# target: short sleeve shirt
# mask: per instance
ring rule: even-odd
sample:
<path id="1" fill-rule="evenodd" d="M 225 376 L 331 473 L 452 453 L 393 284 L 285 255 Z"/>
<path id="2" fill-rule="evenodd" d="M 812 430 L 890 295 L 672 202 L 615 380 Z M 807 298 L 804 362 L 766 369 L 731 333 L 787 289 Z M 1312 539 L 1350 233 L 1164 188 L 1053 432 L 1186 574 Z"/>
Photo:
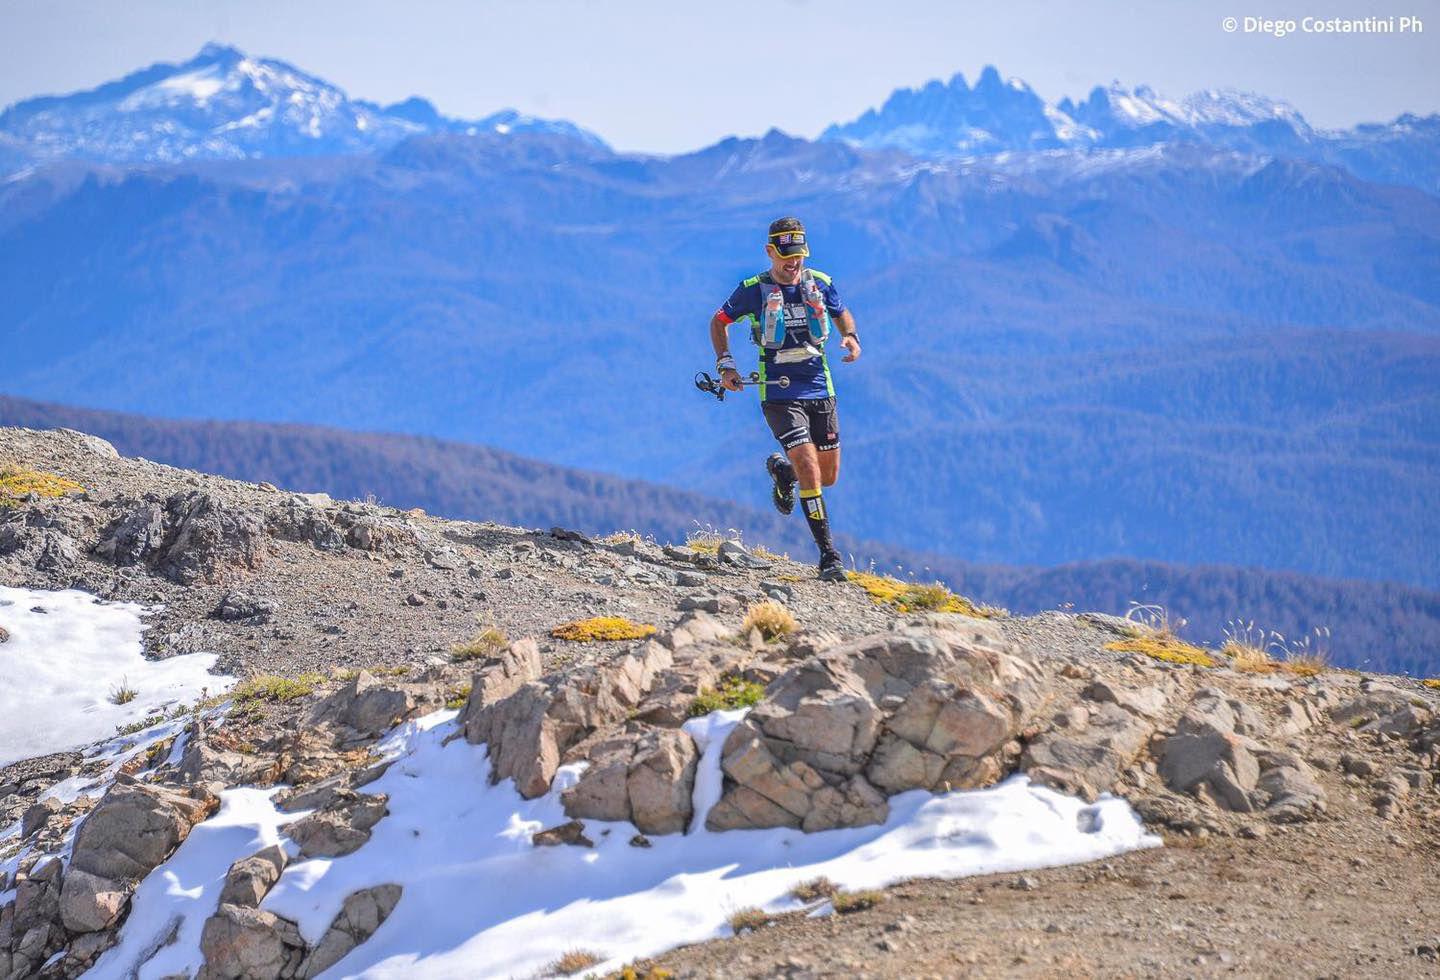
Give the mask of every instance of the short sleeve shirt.
<path id="1" fill-rule="evenodd" d="M 815 356 L 794 360 L 785 352 L 798 350 L 810 344 L 807 308 L 803 300 L 801 282 L 794 285 L 780 284 L 786 327 L 786 337 L 779 351 L 762 351 L 760 368 L 762 377 L 761 401 L 811 399 L 833 397 L 834 392 L 827 361 L 823 349 L 817 349 Z M 740 282 L 717 313 L 728 324 L 747 319 L 758 322 L 762 311 L 762 288 L 757 278 Z M 827 310 L 833 320 L 846 311 L 833 282 L 817 274 L 814 280 L 820 291 Z M 769 383 L 782 376 L 789 378 L 789 386 L 785 389 Z M 782 361 L 775 361 L 775 353 L 782 354 Z"/>

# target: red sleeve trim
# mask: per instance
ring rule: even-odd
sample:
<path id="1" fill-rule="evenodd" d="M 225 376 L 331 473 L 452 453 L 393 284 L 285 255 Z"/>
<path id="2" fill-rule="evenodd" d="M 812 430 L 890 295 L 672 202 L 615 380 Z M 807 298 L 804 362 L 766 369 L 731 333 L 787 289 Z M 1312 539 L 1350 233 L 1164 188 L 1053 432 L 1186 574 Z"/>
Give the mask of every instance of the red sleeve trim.
<path id="1" fill-rule="evenodd" d="M 715 316 L 720 319 L 725 326 L 731 325 L 734 321 L 731 317 L 727 315 L 723 309 L 716 310 Z"/>

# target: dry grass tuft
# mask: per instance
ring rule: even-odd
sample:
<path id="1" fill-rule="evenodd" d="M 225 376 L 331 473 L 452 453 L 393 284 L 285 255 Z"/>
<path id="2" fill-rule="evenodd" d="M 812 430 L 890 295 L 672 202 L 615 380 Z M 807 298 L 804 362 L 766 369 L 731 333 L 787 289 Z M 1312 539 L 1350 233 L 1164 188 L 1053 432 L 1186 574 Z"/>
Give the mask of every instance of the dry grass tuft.
<path id="1" fill-rule="evenodd" d="M 1265 650 L 1229 639 L 1225 641 L 1220 650 L 1220 654 L 1231 658 L 1231 667 L 1237 671 L 1255 673 L 1272 673 L 1278 670 L 1280 665 L 1275 662 Z"/>
<path id="2" fill-rule="evenodd" d="M 259 674 L 248 677 L 235 686 L 231 693 L 236 702 L 243 704 L 261 702 L 286 702 L 310 695 L 324 679 L 322 675 L 315 673 L 303 673 L 291 679 L 272 674 Z"/>
<path id="3" fill-rule="evenodd" d="M 1210 668 L 1218 664 L 1207 651 L 1180 638 L 1177 631 L 1185 626 L 1187 621 L 1181 618 L 1172 622 L 1164 605 L 1140 604 L 1133 601 L 1125 618 L 1133 623 L 1130 637 L 1105 644 L 1104 648 L 1112 651 L 1138 653 L 1160 661 L 1180 665 L 1191 665 Z"/>
<path id="4" fill-rule="evenodd" d="M 798 883 L 791 888 L 789 894 L 798 901 L 805 902 L 812 902 L 827 898 L 831 898 L 841 891 L 839 886 L 826 877 L 821 876 Z"/>
<path id="5" fill-rule="evenodd" d="M 577 949 L 568 951 L 547 967 L 547 974 L 566 976 L 574 974 L 603 962 L 603 957 L 588 950 Z"/>
<path id="6" fill-rule="evenodd" d="M 742 625 L 742 633 L 747 634 L 753 629 L 758 629 L 765 641 L 775 641 L 793 633 L 798 629 L 798 624 L 794 617 L 784 605 L 773 600 L 767 600 L 750 605 Z"/>
<path id="7" fill-rule="evenodd" d="M 576 642 L 617 641 L 640 639 L 657 632 L 654 625 L 637 623 L 623 617 L 593 617 L 588 619 L 570 622 L 554 628 L 550 633 L 554 638 Z"/>
<path id="8" fill-rule="evenodd" d="M 884 893 L 878 890 L 864 890 L 852 892 L 839 892 L 831 898 L 832 905 L 837 913 L 844 914 L 860 911 L 874 907 L 882 902 L 885 897 Z"/>
<path id="9" fill-rule="evenodd" d="M 867 592 L 876 604 L 890 605 L 901 612 L 924 611 L 961 614 L 977 618 L 1004 618 L 1009 612 L 998 607 L 974 603 L 968 598 L 955 594 L 939 582 L 924 584 L 904 581 L 895 577 L 868 572 L 850 571 L 846 577 Z"/>
<path id="10" fill-rule="evenodd" d="M 761 545 L 756 545 L 749 549 L 750 554 L 756 557 L 764 560 L 773 561 L 779 560 L 783 557 L 788 559 L 788 553 L 782 556 Z"/>
<path id="11" fill-rule="evenodd" d="M 454 644 L 451 648 L 451 659 L 455 662 L 463 662 L 481 659 L 487 659 L 498 656 L 509 645 L 509 640 L 505 633 L 492 625 L 485 628 L 463 643 Z"/>
<path id="12" fill-rule="evenodd" d="M 639 545 L 644 543 L 644 538 L 635 530 L 616 531 L 599 538 L 599 543 L 609 546 L 615 546 L 626 543 Z"/>
<path id="13" fill-rule="evenodd" d="M 111 689 L 109 696 L 111 703 L 117 705 L 122 705 L 127 704 L 134 700 L 138 695 L 137 691 L 128 685 L 128 679 L 122 678 L 121 683 L 115 687 Z"/>
<path id="14" fill-rule="evenodd" d="M 1319 675 L 1330 669 L 1328 655 L 1320 651 L 1313 651 L 1288 655 L 1281 665 L 1282 669 L 1296 676 L 1303 677 L 1310 677 Z"/>
<path id="15" fill-rule="evenodd" d="M 30 494 L 45 498 L 58 498 L 67 494 L 84 490 L 80 484 L 60 476 L 10 464 L 0 465 L 0 509 L 18 505 Z"/>
<path id="16" fill-rule="evenodd" d="M 733 932 L 737 935 L 745 931 L 756 930 L 770 923 L 774 917 L 757 907 L 747 907 L 736 910 L 726 919 Z"/>

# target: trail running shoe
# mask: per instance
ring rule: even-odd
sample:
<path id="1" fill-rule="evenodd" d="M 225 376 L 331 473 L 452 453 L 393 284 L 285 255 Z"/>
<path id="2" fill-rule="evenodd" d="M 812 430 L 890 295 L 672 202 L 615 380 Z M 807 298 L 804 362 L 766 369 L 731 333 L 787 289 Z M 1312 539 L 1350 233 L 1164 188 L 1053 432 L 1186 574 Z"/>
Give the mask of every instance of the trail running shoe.
<path id="1" fill-rule="evenodd" d="M 767 458 L 766 467 L 772 481 L 772 503 L 781 514 L 789 515 L 793 512 L 795 505 L 795 479 L 793 467 L 783 454 L 773 453 Z"/>
<path id="2" fill-rule="evenodd" d="M 839 582 L 845 582 L 847 577 L 843 561 L 838 552 L 831 551 L 821 555 L 819 566 L 819 578 L 824 581 Z"/>

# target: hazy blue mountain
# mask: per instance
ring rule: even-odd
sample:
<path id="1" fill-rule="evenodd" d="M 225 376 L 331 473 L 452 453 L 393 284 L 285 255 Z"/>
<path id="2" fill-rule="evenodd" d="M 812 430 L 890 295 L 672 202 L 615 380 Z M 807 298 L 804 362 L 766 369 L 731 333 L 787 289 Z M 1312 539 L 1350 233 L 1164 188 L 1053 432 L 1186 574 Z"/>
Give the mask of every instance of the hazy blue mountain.
<path id="1" fill-rule="evenodd" d="M 240 422 L 176 421 L 33 402 L 0 395 L 0 425 L 77 428 L 109 439 L 125 454 L 295 489 L 327 491 L 340 498 L 378 497 L 385 503 L 447 516 L 546 528 L 558 524 L 595 533 L 632 529 L 677 542 L 698 526 L 741 529 L 745 540 L 802 556 L 811 553 L 806 531 L 772 512 L 654 484 L 568 469 L 484 447 L 413 436 L 351 432 L 318 427 Z M 926 581 L 939 577 L 969 596 L 1023 613 L 1059 608 L 1126 614 L 1134 603 L 1163 604 L 1172 619 L 1188 619 L 1183 635 L 1218 647 L 1229 620 L 1240 618 L 1297 640 L 1324 626 L 1331 631 L 1325 646 L 1337 664 L 1367 670 L 1428 675 L 1440 673 L 1440 594 L 1393 584 L 1340 580 L 1232 566 L 1188 566 L 1121 559 L 1075 563 L 1047 569 L 979 564 L 843 536 L 839 542 L 856 564 Z"/>
<path id="2" fill-rule="evenodd" d="M 821 138 L 873 149 L 895 148 L 923 157 L 960 158 L 1030 150 L 1089 150 L 1153 146 L 1184 141 L 1256 154 L 1296 158 L 1342 166 L 1363 179 L 1416 186 L 1431 193 L 1440 193 L 1440 113 L 1422 117 L 1407 113 L 1388 123 L 1365 124 L 1346 130 L 1315 130 L 1293 106 L 1252 92 L 1211 89 L 1173 100 L 1146 86 L 1098 85 L 1081 101 L 1046 102 L 1019 79 L 1002 80 L 997 68 L 986 66 L 972 89 L 960 73 L 945 83 L 936 79 L 917 89 L 903 88 L 893 92 L 879 109 L 871 109 L 850 122 L 830 125 Z"/>
<path id="3" fill-rule="evenodd" d="M 832 506 L 842 527 L 860 536 L 988 562 L 1046 565 L 1111 556 L 1249 565 L 1440 586 L 1440 383 L 1440 201 L 1413 189 L 1366 183 L 1337 168 L 1189 144 L 949 163 L 771 134 L 669 159 L 628 156 L 558 135 L 443 136 L 408 139 L 379 157 L 218 162 L 135 169 L 51 167 L 0 187 L 0 273 L 9 392 L 154 414 L 315 422 L 470 440 L 569 466 L 632 476 L 764 504 L 762 460 L 770 440 L 748 398 L 715 405 L 690 388 L 692 372 L 711 365 L 704 322 L 737 280 L 761 267 L 759 231 L 776 213 L 799 212 L 811 222 L 817 267 L 831 271 L 856 312 L 868 352 L 860 365 L 836 365 L 847 460 Z"/>
<path id="4" fill-rule="evenodd" d="M 180 64 L 156 64 L 89 91 L 21 100 L 0 114 L 0 173 L 12 172 L 30 161 L 65 158 L 118 163 L 364 153 L 387 148 L 408 137 L 439 132 L 550 132 L 600 145 L 599 138 L 567 122 L 536 119 L 507 109 L 474 121 L 443 117 L 428 101 L 417 97 L 386 107 L 348 98 L 341 89 L 282 61 L 250 56 L 233 47 L 209 43 L 194 57 Z M 5 151 L 9 143 L 25 152 L 18 160 Z"/>

